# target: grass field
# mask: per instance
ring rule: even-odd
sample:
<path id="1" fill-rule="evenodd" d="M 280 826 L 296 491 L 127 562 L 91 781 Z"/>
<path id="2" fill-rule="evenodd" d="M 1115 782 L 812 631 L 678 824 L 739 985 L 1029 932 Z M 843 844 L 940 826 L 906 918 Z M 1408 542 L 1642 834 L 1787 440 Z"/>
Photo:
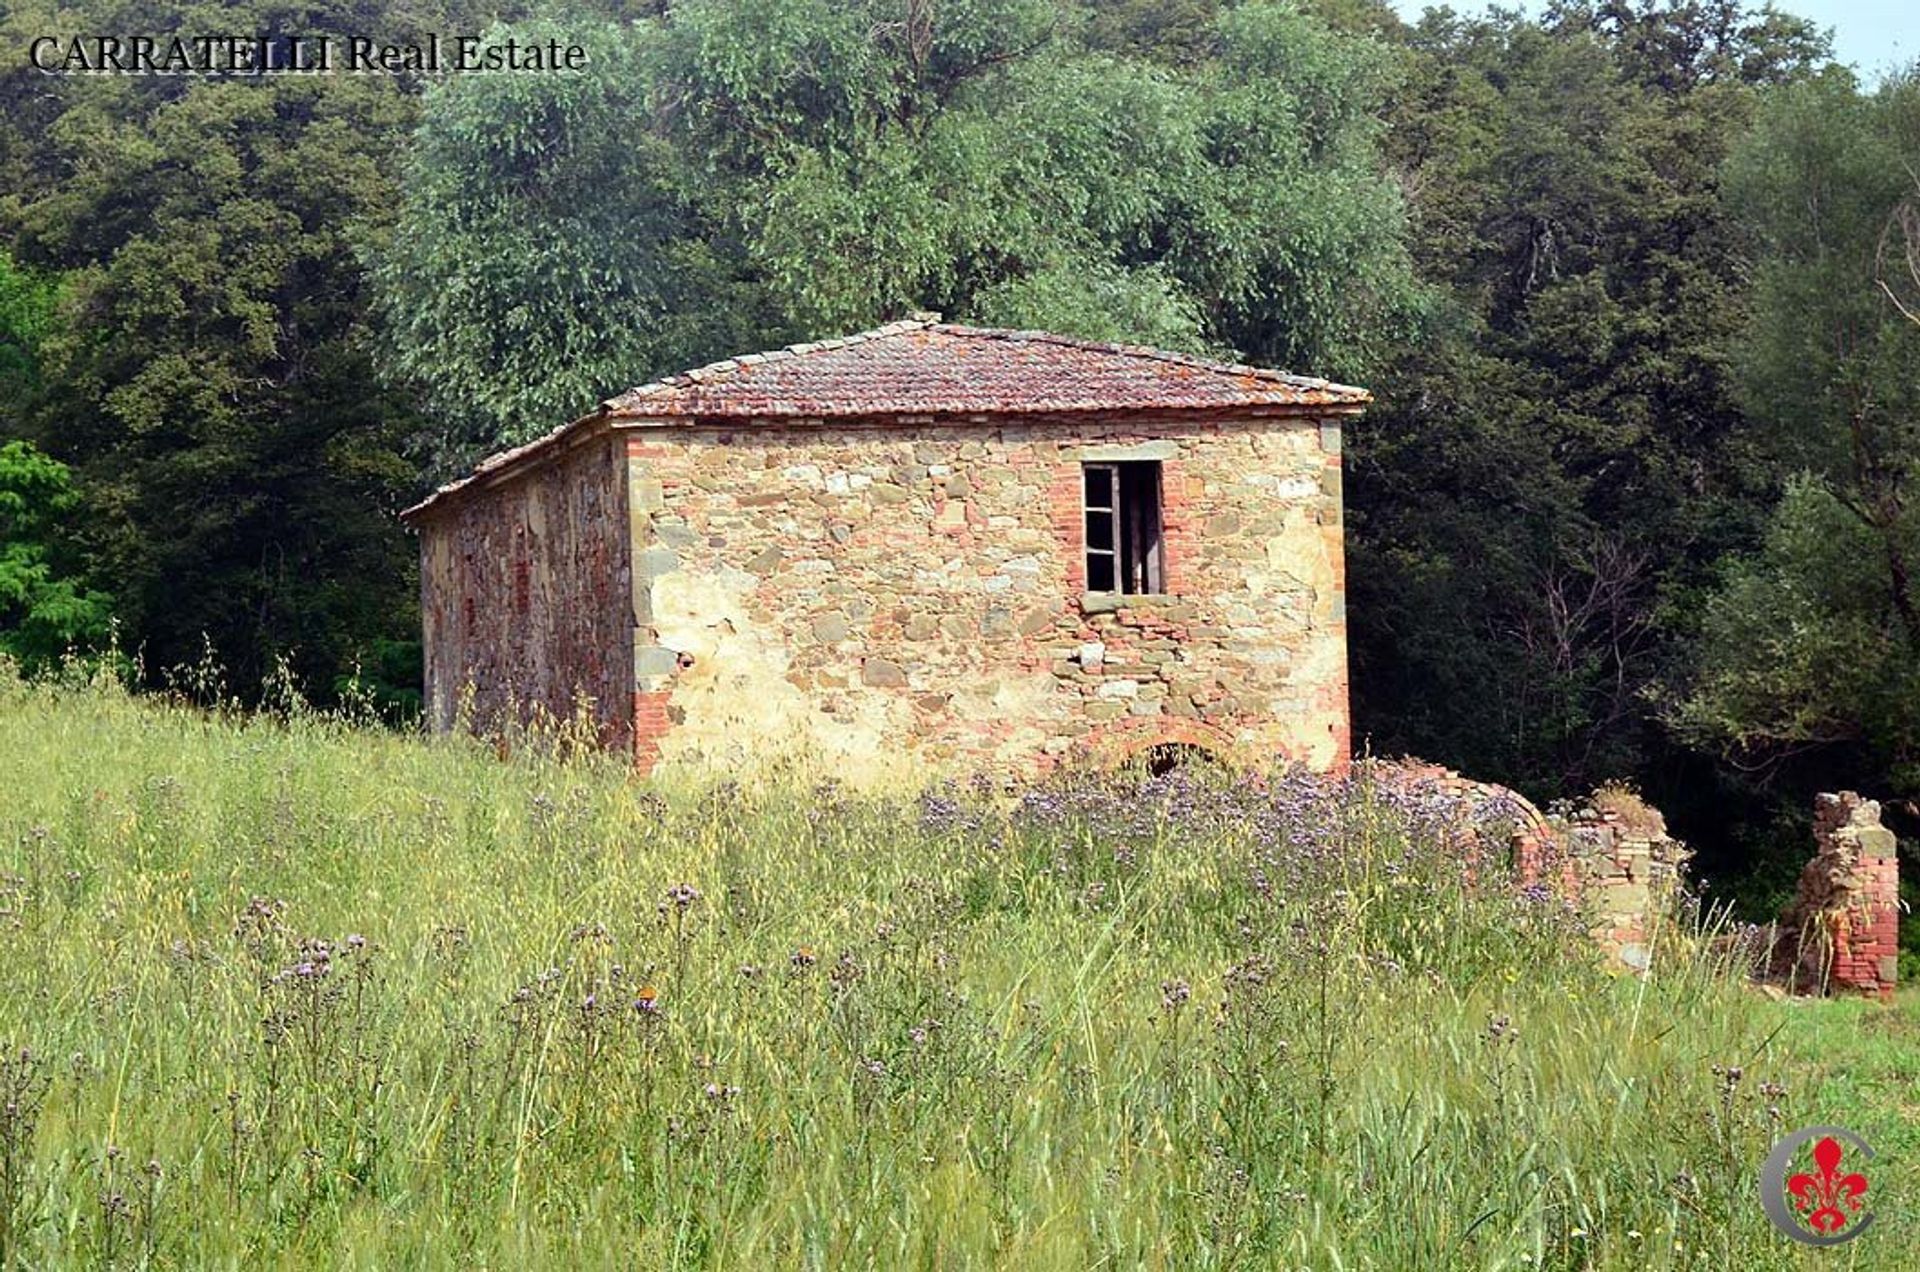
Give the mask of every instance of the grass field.
<path id="1" fill-rule="evenodd" d="M 1484 879 L 1472 889 L 1440 845 L 1435 800 L 1290 777 L 1255 786 L 1062 784 L 996 800 L 964 790 L 858 796 L 782 773 L 745 786 L 642 784 L 603 761 L 514 758 L 298 715 L 289 720 L 220 718 L 84 685 L 31 687 L 0 679 L 0 1266 L 459 1266 L 1583 1268 L 1901 1268 L 1920 1241 L 1920 1003 L 1779 1003 L 1729 981 L 1676 929 L 1651 979 L 1608 977 L 1560 908 Z M 1839 1250 L 1803 1252 L 1772 1232 L 1756 1198 L 1756 1168 L 1779 1131 L 1814 1122 L 1848 1125 L 1875 1146 L 1873 1231 Z"/>

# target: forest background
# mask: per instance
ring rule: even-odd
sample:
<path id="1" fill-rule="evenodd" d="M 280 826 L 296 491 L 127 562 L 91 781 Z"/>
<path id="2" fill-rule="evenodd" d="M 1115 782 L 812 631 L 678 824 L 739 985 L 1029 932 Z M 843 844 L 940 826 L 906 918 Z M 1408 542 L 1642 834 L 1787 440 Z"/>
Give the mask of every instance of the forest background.
<path id="1" fill-rule="evenodd" d="M 183 669 L 221 667 L 229 691 L 257 700 L 277 673 L 319 702 L 358 687 L 404 724 L 418 704 L 417 565 L 396 511 L 485 452 L 540 434 L 617 390 L 714 357 L 869 327 L 911 311 L 1211 353 L 1369 385 L 1378 402 L 1347 439 L 1355 733 L 1377 754 L 1415 753 L 1548 801 L 1628 778 L 1696 845 L 1709 889 L 1766 918 L 1807 853 L 1810 793 L 1845 786 L 1880 797 L 1911 845 L 1920 810 L 1920 78 L 1897 71 L 1870 85 L 1834 61 L 1828 35 L 1802 19 L 1725 0 L 1550 4 L 1540 14 L 1430 12 L 1411 22 L 1377 0 L 700 0 L 522 5 L 451 0 L 188 3 L 25 0 L 0 19 L 0 650 L 32 670 L 109 647 L 150 687 L 182 686 Z M 42 76 L 27 60 L 38 35 L 244 32 L 410 39 L 435 31 L 583 44 L 583 75 L 188 77 Z"/>

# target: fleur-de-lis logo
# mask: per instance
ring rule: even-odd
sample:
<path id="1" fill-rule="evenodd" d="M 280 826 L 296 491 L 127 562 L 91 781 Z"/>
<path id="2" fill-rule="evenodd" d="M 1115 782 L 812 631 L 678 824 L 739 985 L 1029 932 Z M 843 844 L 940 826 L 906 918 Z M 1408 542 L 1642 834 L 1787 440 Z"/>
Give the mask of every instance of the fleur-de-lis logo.
<path id="1" fill-rule="evenodd" d="M 1762 1169 L 1761 1186 L 1763 1202 L 1771 1220 L 1782 1233 L 1804 1244 L 1827 1246 L 1851 1240 L 1863 1234 L 1873 1221 L 1872 1213 L 1864 1209 L 1869 1183 L 1863 1170 L 1842 1168 L 1851 1148 L 1855 1163 L 1872 1160 L 1874 1153 L 1858 1136 L 1840 1127 L 1809 1127 L 1793 1132 L 1776 1144 Z M 1812 1142 L 1813 1172 L 1793 1169 L 1804 1146 Z"/>
<path id="2" fill-rule="evenodd" d="M 1816 1144 L 1812 1152 L 1819 1174 L 1795 1173 L 1786 1180 L 1786 1188 L 1796 1208 L 1815 1232 L 1825 1235 L 1837 1234 L 1863 1206 L 1862 1195 L 1869 1189 L 1865 1175 L 1855 1172 L 1841 1174 L 1840 1167 L 1844 1152 L 1840 1144 L 1833 1136 L 1824 1136 Z"/>

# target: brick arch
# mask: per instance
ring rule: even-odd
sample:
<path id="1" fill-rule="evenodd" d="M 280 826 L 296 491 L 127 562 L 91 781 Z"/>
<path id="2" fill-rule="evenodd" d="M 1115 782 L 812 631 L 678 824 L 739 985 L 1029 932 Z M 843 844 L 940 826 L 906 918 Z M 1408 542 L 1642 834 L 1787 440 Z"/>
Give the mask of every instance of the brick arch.
<path id="1" fill-rule="evenodd" d="M 1251 757 L 1233 735 L 1218 727 L 1201 721 L 1172 717 L 1151 716 L 1131 718 L 1106 725 L 1088 736 L 1081 747 L 1082 753 L 1099 765 L 1118 768 L 1157 746 L 1168 745 L 1188 746 L 1201 751 L 1230 768 L 1242 769 L 1251 767 Z"/>
<path id="2" fill-rule="evenodd" d="M 1446 767 L 1407 757 L 1396 760 L 1372 761 L 1370 767 L 1376 779 L 1403 785 L 1423 785 L 1439 789 L 1471 810 L 1496 802 L 1512 811 L 1515 823 L 1505 845 L 1511 856 L 1511 862 L 1520 884 L 1548 883 L 1569 897 L 1578 897 L 1581 889 L 1577 872 L 1562 850 L 1560 836 L 1542 811 L 1519 792 L 1501 785 L 1469 779 Z M 1455 831 L 1456 844 L 1469 859 L 1479 858 L 1482 847 L 1475 832 L 1464 821 Z"/>

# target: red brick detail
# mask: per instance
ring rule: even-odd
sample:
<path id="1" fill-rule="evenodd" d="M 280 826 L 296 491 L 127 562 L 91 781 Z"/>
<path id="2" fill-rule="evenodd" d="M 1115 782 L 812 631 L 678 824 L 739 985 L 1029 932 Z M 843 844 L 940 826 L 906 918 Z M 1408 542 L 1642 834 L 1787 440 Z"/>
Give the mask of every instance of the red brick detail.
<path id="1" fill-rule="evenodd" d="M 524 617 L 528 614 L 531 603 L 531 564 L 525 555 L 525 543 L 517 543 L 516 548 L 517 555 L 512 568 L 512 599 L 513 613 L 518 617 Z"/>
<path id="2" fill-rule="evenodd" d="M 1157 746 L 1172 744 L 1191 746 L 1211 754 L 1230 766 L 1239 764 L 1243 749 L 1229 732 L 1201 721 L 1173 717 L 1153 716 L 1131 718 L 1115 721 L 1091 732 L 1083 744 L 1084 751 L 1098 762 L 1118 766 Z"/>
<path id="3" fill-rule="evenodd" d="M 1899 915 L 1897 841 L 1880 823 L 1880 805 L 1849 791 L 1817 796 L 1813 829 L 1820 849 L 1802 871 L 1794 900 L 1781 915 L 1781 940 L 1772 972 L 1803 992 L 1862 994 L 1883 999 L 1891 998 L 1897 977 Z"/>
<path id="4" fill-rule="evenodd" d="M 1193 483 L 1181 473 L 1178 460 L 1162 460 L 1161 514 L 1163 587 L 1168 594 L 1180 594 L 1185 565 L 1202 554 L 1202 530 L 1193 514 Z M 1049 511 L 1067 567 L 1069 601 L 1076 604 L 1086 589 L 1086 549 L 1084 527 L 1084 490 L 1083 465 L 1075 459 L 1058 463 L 1048 487 Z M 1143 433 L 1136 437 L 1122 435 L 1102 438 L 1106 442 L 1117 445 L 1152 440 L 1152 435 Z"/>
<path id="5" fill-rule="evenodd" d="M 1836 920 L 1833 933 L 1831 980 L 1837 990 L 1890 999 L 1894 990 L 1898 958 L 1898 892 L 1897 859 L 1893 857 L 1862 857 L 1855 874 L 1862 886 L 1850 905 Z"/>
<path id="6" fill-rule="evenodd" d="M 651 770 L 659 758 L 661 741 L 670 727 L 669 706 L 670 693 L 666 691 L 635 692 L 633 708 L 633 757 L 635 769 L 643 775 Z"/>
<path id="7" fill-rule="evenodd" d="M 1333 759 L 1327 770 L 1336 775 L 1344 775 L 1353 765 L 1351 719 L 1349 705 L 1349 684 L 1343 673 L 1338 680 L 1318 687 L 1312 692 L 1315 707 L 1333 714 L 1334 718 L 1328 727 L 1333 743 Z"/>
<path id="8" fill-rule="evenodd" d="M 1330 727 L 1334 740 L 1334 757 L 1329 772 L 1336 776 L 1343 776 L 1350 772 L 1353 764 L 1351 720 L 1345 706 L 1345 695 L 1343 692 L 1341 715 Z"/>
<path id="9" fill-rule="evenodd" d="M 1193 503 L 1188 482 L 1176 461 L 1163 462 L 1161 498 L 1163 586 L 1168 593 L 1178 593 L 1184 577 L 1183 569 L 1194 557 L 1197 546 L 1197 531 L 1192 514 Z"/>
<path id="10" fill-rule="evenodd" d="M 1086 591 L 1086 560 L 1083 524 L 1083 501 L 1084 493 L 1082 469 L 1078 462 L 1065 461 L 1056 465 L 1047 489 L 1049 516 L 1059 540 L 1066 576 L 1069 606 L 1078 606 L 1080 595 Z"/>

